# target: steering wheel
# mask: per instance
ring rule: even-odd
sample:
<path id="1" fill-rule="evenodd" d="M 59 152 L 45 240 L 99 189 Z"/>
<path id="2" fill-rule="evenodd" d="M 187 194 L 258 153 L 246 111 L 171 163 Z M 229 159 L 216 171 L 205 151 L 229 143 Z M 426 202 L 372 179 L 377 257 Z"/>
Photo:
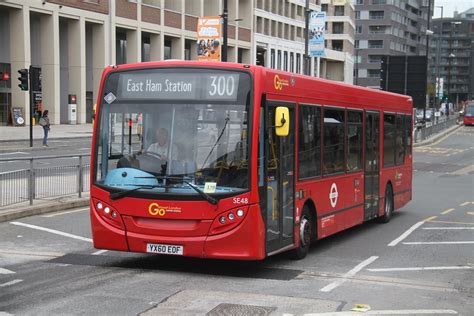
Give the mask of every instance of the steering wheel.
<path id="1" fill-rule="evenodd" d="M 166 160 L 164 156 L 163 158 L 163 155 L 161 155 L 155 152 L 149 151 L 145 151 L 141 154 L 145 154 L 151 156 L 160 160 Z"/>

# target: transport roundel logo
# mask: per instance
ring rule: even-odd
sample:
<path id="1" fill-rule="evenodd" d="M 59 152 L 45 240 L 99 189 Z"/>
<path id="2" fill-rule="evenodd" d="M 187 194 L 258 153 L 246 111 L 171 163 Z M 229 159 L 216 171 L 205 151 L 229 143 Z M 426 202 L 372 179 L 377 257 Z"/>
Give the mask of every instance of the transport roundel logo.
<path id="1" fill-rule="evenodd" d="M 334 182 L 331 186 L 329 197 L 331 205 L 334 208 L 336 206 L 338 198 L 338 193 L 337 186 Z"/>

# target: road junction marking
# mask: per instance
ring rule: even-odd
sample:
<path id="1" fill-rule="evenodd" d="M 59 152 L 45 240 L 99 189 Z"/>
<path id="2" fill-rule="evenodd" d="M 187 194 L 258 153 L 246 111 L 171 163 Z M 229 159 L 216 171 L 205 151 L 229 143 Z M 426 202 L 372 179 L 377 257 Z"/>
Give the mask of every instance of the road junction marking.
<path id="1" fill-rule="evenodd" d="M 2 284 L 0 284 L 0 287 L 4 287 L 16 284 L 21 282 L 24 281 L 20 279 L 16 279 Z"/>
<path id="2" fill-rule="evenodd" d="M 329 292 L 346 282 L 347 280 L 355 275 L 360 271 L 370 264 L 372 263 L 380 257 L 377 256 L 372 256 L 360 263 L 355 267 L 345 274 L 339 279 L 329 284 L 321 289 L 319 290 L 322 292 Z"/>
<path id="3" fill-rule="evenodd" d="M 10 222 L 10 224 L 29 228 L 47 232 L 58 235 L 88 242 L 92 243 L 92 239 L 63 232 L 39 226 L 18 222 Z"/>
<path id="4" fill-rule="evenodd" d="M 415 267 L 395 268 L 381 268 L 367 269 L 368 271 L 373 272 L 383 272 L 402 271 L 414 271 L 435 270 L 460 270 L 473 269 L 474 267 L 472 266 L 441 266 L 439 267 Z"/>
<path id="5" fill-rule="evenodd" d="M 16 272 L 6 269 L 0 267 L 0 274 L 13 274 Z"/>

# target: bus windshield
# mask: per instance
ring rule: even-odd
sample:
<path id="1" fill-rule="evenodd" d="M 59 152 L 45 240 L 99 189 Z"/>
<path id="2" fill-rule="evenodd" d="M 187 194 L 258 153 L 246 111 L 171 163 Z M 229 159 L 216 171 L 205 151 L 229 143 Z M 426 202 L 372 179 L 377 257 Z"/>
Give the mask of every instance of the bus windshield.
<path id="1" fill-rule="evenodd" d="M 152 194 L 155 199 L 157 194 L 180 194 L 194 196 L 199 199 L 199 191 L 214 195 L 224 194 L 228 195 L 239 194 L 249 188 L 249 153 L 248 140 L 250 136 L 248 131 L 251 85 L 250 75 L 244 72 L 195 68 L 156 68 L 113 72 L 106 78 L 96 135 L 95 184 L 112 191 L 130 190 L 131 194 Z"/>
<path id="2" fill-rule="evenodd" d="M 471 105 L 470 103 L 466 108 L 466 112 L 465 114 L 469 116 L 474 116 L 474 103 Z"/>

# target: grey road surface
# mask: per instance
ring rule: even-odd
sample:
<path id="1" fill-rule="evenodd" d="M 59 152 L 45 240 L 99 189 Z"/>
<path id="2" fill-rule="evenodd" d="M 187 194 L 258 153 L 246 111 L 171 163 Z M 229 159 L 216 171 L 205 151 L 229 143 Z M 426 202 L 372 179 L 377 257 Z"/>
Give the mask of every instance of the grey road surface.
<path id="1" fill-rule="evenodd" d="M 378 224 L 369 222 L 318 242 L 303 261 L 292 261 L 282 254 L 259 262 L 241 262 L 184 258 L 101 251 L 92 248 L 87 208 L 48 214 L 0 224 L 0 313 L 23 314 L 76 314 L 161 315 L 165 314 L 210 315 L 246 310 L 253 314 L 297 314 L 330 315 L 323 313 L 334 312 L 338 315 L 351 310 L 355 304 L 366 304 L 370 306 L 368 314 L 389 315 L 474 315 L 474 142 L 474 128 L 462 127 L 445 139 L 426 147 L 414 148 L 414 200 L 396 213 L 389 224 Z"/>

